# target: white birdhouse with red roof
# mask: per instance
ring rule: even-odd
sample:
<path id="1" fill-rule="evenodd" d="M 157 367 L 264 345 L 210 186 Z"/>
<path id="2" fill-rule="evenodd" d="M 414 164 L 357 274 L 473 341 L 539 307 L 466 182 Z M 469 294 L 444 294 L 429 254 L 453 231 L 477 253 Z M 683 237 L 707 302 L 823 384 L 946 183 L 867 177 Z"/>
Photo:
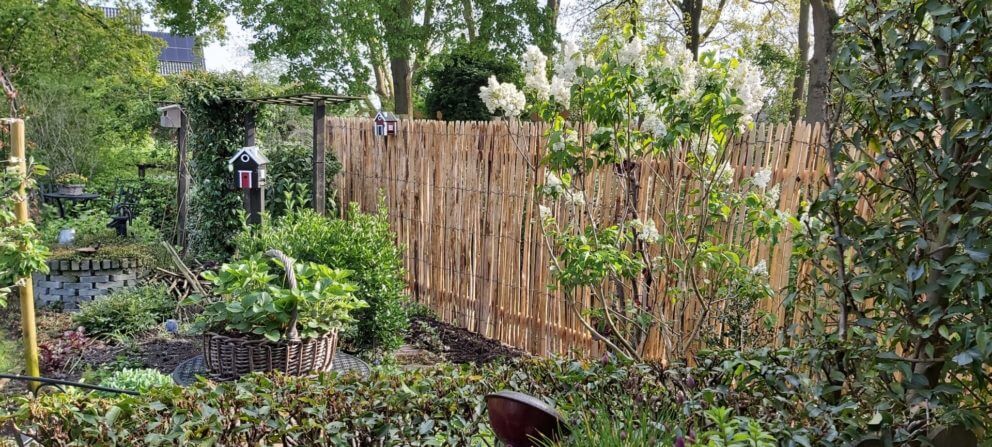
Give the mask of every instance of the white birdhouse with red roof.
<path id="1" fill-rule="evenodd" d="M 398 130 L 398 125 L 399 119 L 392 113 L 383 111 L 379 111 L 374 118 L 374 123 L 375 135 L 379 136 L 396 135 Z"/>
<path id="2" fill-rule="evenodd" d="M 244 147 L 228 160 L 228 169 L 235 174 L 234 180 L 236 188 L 243 189 L 261 189 L 264 185 L 266 169 L 268 162 L 267 158 L 263 155 L 257 146 Z"/>

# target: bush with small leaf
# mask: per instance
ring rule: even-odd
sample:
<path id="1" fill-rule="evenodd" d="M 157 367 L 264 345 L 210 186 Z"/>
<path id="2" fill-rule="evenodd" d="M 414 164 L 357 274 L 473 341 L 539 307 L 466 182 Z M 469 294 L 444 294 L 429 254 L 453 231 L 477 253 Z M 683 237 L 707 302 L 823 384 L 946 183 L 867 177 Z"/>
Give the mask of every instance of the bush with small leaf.
<path id="1" fill-rule="evenodd" d="M 158 284 L 119 290 L 90 302 L 82 304 L 79 312 L 73 315 L 73 322 L 85 328 L 88 335 L 114 338 L 129 337 L 157 326 L 170 316 L 176 307 L 176 302 L 163 285 Z"/>
<path id="2" fill-rule="evenodd" d="M 171 377 L 162 373 L 157 370 L 148 368 L 140 369 L 134 369 L 126 368 L 114 373 L 100 382 L 100 386 L 121 390 L 134 391 L 143 393 L 155 388 L 175 385 Z"/>

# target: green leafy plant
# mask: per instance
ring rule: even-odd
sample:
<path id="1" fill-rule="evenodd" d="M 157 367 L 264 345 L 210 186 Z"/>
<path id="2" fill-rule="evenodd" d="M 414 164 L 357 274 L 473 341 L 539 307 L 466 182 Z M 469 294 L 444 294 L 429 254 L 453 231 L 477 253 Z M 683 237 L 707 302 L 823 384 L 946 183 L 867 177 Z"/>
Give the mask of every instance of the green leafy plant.
<path id="1" fill-rule="evenodd" d="M 63 185 L 84 185 L 88 183 L 89 179 L 81 174 L 75 173 L 66 173 L 59 176 L 55 179 L 56 184 Z"/>
<path id="2" fill-rule="evenodd" d="M 356 321 L 352 329 L 343 334 L 344 341 L 361 350 L 389 351 L 400 346 L 409 323 L 403 304 L 406 300 L 402 252 L 395 244 L 395 235 L 389 228 L 385 206 L 380 206 L 378 214 L 365 214 L 360 212 L 356 205 L 351 205 L 347 219 L 334 219 L 322 217 L 309 210 L 297 210 L 283 217 L 264 222 L 261 226 L 245 228 L 234 240 L 240 254 L 245 257 L 274 247 L 299 260 L 326 265 L 336 269 L 346 269 L 352 272 L 350 279 L 356 284 L 355 297 L 369 304 L 367 308 L 357 310 L 354 314 Z"/>
<path id="3" fill-rule="evenodd" d="M 266 184 L 266 207 L 271 216 L 282 216 L 298 207 L 309 207 L 312 194 L 312 148 L 299 144 L 283 143 L 271 147 L 265 146 L 265 154 L 269 160 Z M 330 215 L 337 214 L 337 203 L 334 199 L 333 187 L 334 179 L 342 167 L 332 153 L 327 153 L 325 163 L 326 197 L 325 210 Z"/>
<path id="4" fill-rule="evenodd" d="M 540 445 L 567 447 L 587 447 L 668 446 L 674 445 L 676 435 L 672 428 L 676 423 L 678 414 L 673 410 L 654 412 L 633 402 L 620 400 L 592 407 L 583 412 L 579 423 L 573 427 L 569 437 L 556 443 L 541 440 Z"/>
<path id="5" fill-rule="evenodd" d="M 33 272 L 48 272 L 48 267 L 45 261 L 49 254 L 48 248 L 42 241 L 38 230 L 32 221 L 22 223 L 16 218 L 15 207 L 24 197 L 17 192 L 23 181 L 26 191 L 34 186 L 36 177 L 44 174 L 48 170 L 42 165 L 31 165 L 24 174 L 12 166 L 7 147 L 0 143 L 0 164 L 2 168 L 0 172 L 0 308 L 5 307 L 7 302 L 7 296 L 10 292 L 10 286 L 17 284 L 24 278 L 28 278 Z M 8 141 L 9 126 L 0 126 L 0 141 Z"/>
<path id="6" fill-rule="evenodd" d="M 79 312 L 73 314 L 73 322 L 85 328 L 88 335 L 96 337 L 126 338 L 151 329 L 160 324 L 172 314 L 177 304 L 162 284 L 154 284 L 135 288 L 118 290 L 104 297 L 100 297 L 90 302 L 81 304 Z"/>
<path id="7" fill-rule="evenodd" d="M 144 393 L 156 388 L 174 386 L 176 386 L 171 377 L 162 373 L 157 370 L 148 368 L 142 369 L 134 369 L 126 368 L 115 372 L 101 381 L 100 386 L 122 390 L 135 391 L 140 393 Z M 117 394 L 105 393 L 112 396 Z"/>
<path id="8" fill-rule="evenodd" d="M 297 287 L 291 287 L 281 275 L 273 273 L 273 268 L 284 268 L 278 261 L 270 261 L 257 255 L 242 261 L 226 264 L 217 272 L 207 272 L 202 275 L 214 283 L 214 292 L 223 296 L 223 300 L 206 304 L 203 313 L 197 317 L 196 326 L 198 330 L 232 334 L 253 334 L 274 341 L 285 338 L 315 338 L 353 322 L 352 311 L 368 306 L 365 302 L 355 297 L 356 286 L 348 280 L 350 272 L 312 263 L 295 263 L 294 268 Z"/>
<path id="9" fill-rule="evenodd" d="M 429 118 L 434 118 L 439 111 L 445 120 L 489 120 L 492 116 L 478 95 L 479 88 L 485 86 L 490 76 L 496 76 L 505 82 L 521 84 L 522 80 L 519 64 L 510 57 L 499 57 L 484 46 L 466 43 L 455 47 L 448 52 L 433 57 L 422 75 L 430 86 L 425 98 L 425 104 Z"/>
<path id="10" fill-rule="evenodd" d="M 709 429 L 699 434 L 698 445 L 704 445 L 710 447 L 774 447 L 778 445 L 775 438 L 766 432 L 757 421 L 743 417 L 732 417 L 730 409 L 717 407 L 707 410 L 703 413 L 707 420 L 711 424 Z"/>

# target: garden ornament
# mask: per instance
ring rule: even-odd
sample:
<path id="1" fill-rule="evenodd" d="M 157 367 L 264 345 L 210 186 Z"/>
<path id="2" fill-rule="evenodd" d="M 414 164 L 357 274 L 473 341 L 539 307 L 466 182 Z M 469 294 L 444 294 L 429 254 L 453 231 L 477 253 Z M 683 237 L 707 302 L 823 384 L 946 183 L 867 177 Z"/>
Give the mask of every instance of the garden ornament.
<path id="1" fill-rule="evenodd" d="M 486 396 L 486 400 L 490 423 L 497 438 L 504 443 L 512 447 L 530 447 L 538 445 L 543 441 L 556 441 L 569 435 L 570 430 L 563 418 L 552 408 L 541 400 L 529 395 L 512 391 L 501 391 Z"/>
<path id="2" fill-rule="evenodd" d="M 66 246 L 71 245 L 74 241 L 76 232 L 74 228 L 67 228 L 65 229 L 61 229 L 58 235 L 58 239 L 57 241 L 59 245 Z"/>
<path id="3" fill-rule="evenodd" d="M 165 322 L 165 328 L 167 332 L 174 334 L 178 333 L 179 329 L 179 323 L 174 319 L 170 319 Z"/>

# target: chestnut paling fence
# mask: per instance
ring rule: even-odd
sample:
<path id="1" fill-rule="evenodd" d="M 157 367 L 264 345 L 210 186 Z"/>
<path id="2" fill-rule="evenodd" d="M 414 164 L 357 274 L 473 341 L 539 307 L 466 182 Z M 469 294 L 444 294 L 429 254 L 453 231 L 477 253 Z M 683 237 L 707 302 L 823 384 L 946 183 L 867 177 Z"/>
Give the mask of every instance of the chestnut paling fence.
<path id="1" fill-rule="evenodd" d="M 474 122 L 401 121 L 398 136 L 375 137 L 370 119 L 329 118 L 327 125 L 327 145 L 344 165 L 335 182 L 343 211 L 346 203 L 357 202 L 364 211 L 375 210 L 380 197 L 384 197 L 391 225 L 404 248 L 412 298 L 432 308 L 442 320 L 538 355 L 575 351 L 591 356 L 601 355 L 603 347 L 584 329 L 559 292 L 549 290 L 552 279 L 536 208 L 537 181 L 543 174 L 537 166 L 544 151 L 546 124 L 514 121 Z M 763 125 L 733 138 L 728 154 L 737 180 L 742 180 L 767 167 L 773 171 L 772 184 L 781 184 L 779 209 L 794 214 L 803 199 L 819 191 L 823 168 L 820 126 L 801 124 Z M 664 213 L 693 211 L 671 200 L 666 191 L 687 180 L 680 165 L 687 148 L 666 158 L 658 157 L 641 171 L 641 216 L 654 216 L 661 232 Z M 713 324 L 694 300 L 664 301 L 664 308 L 657 311 L 665 323 L 666 334 L 654 330 L 647 339 L 644 351 L 649 358 L 665 358 L 673 343 L 664 338 L 692 333 L 697 326 Z M 772 288 L 781 292 L 798 269 L 790 268 L 791 245 L 787 233 L 775 247 L 751 243 L 751 265 L 766 259 Z M 623 192 L 608 166 L 587 176 L 586 196 L 608 214 Z M 781 324 L 792 319 L 784 313 L 781 294 L 759 305 Z M 728 241 L 740 236 L 738 215 L 720 229 Z M 655 293 L 677 286 L 662 281 Z M 580 305 L 588 305 L 589 296 L 576 296 Z"/>

